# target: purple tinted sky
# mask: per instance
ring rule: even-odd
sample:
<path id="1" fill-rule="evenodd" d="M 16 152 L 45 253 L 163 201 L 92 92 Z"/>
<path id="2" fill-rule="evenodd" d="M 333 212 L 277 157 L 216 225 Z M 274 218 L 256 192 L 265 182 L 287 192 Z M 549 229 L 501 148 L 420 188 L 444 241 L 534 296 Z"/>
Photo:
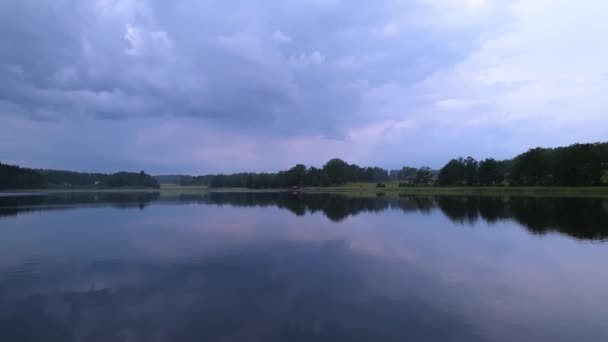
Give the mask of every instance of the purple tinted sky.
<path id="1" fill-rule="evenodd" d="M 276 170 L 301 162 L 318 166 L 333 156 L 352 162 L 394 168 L 406 165 L 439 167 L 451 157 L 463 156 L 507 158 L 534 146 L 554 146 L 608 139 L 608 45 L 601 40 L 608 35 L 607 1 L 540 0 L 536 1 L 446 0 L 372 1 L 354 0 L 239 1 L 237 5 L 223 1 L 100 0 L 96 1 L 59 0 L 55 1 L 5 0 L 0 3 L 0 161 L 35 167 L 96 171 L 143 170 L 153 173 L 199 173 Z"/>

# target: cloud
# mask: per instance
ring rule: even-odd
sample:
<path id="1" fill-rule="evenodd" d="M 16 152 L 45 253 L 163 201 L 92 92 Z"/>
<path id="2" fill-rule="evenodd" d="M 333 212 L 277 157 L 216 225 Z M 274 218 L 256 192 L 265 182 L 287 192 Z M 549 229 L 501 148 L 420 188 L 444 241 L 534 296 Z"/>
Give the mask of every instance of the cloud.
<path id="1" fill-rule="evenodd" d="M 101 163 L 92 163 L 79 146 L 103 129 L 103 135 L 116 141 L 116 148 L 102 158 L 117 168 L 138 165 L 163 171 L 176 164 L 175 171 L 207 170 L 234 171 L 258 167 L 264 162 L 273 167 L 289 167 L 302 155 L 318 165 L 326 155 L 347 155 L 358 162 L 390 166 L 430 164 L 436 166 L 457 155 L 508 157 L 535 144 L 548 146 L 600 139 L 608 135 L 605 97 L 608 49 L 594 38 L 608 33 L 602 14 L 607 9 L 605 3 L 593 0 L 584 6 L 566 1 L 418 0 L 375 3 L 359 0 L 353 1 L 242 2 L 236 7 L 221 1 L 184 1 L 173 3 L 155 0 L 102 1 L 90 2 L 67 0 L 48 2 L 6 0 L 0 4 L 0 112 L 3 132 L 17 141 L 27 138 L 39 143 L 64 142 L 52 156 L 43 156 L 35 148 L 16 143 L 0 146 L 0 156 L 32 165 L 60 167 L 58 160 L 80 169 L 98 167 Z M 160 122 L 173 124 L 216 137 L 217 141 L 186 139 L 177 131 L 163 141 L 178 152 L 157 155 L 158 145 L 137 143 L 138 132 Z M 20 136 L 7 130 L 28 121 L 36 128 Z M 285 152 L 265 153 L 275 145 L 285 146 Z M 235 142 L 235 147 L 221 147 L 226 138 Z M 227 161 L 214 149 L 235 157 Z M 348 145 L 363 152 L 350 154 Z M 424 142 L 424 154 L 414 148 Z M 69 137 L 62 137 L 67 126 L 71 128 Z M 394 128 L 405 122 L 408 128 Z"/>
<path id="2" fill-rule="evenodd" d="M 289 59 L 289 65 L 298 70 L 311 66 L 317 66 L 322 64 L 326 61 L 326 56 L 322 55 L 319 51 L 315 51 L 309 54 L 302 54 L 295 56 L 291 56 Z"/>
<path id="3" fill-rule="evenodd" d="M 279 30 L 276 30 L 273 34 L 272 36 L 274 40 L 280 43 L 290 43 L 292 42 L 292 38 L 288 36 Z"/>
<path id="4" fill-rule="evenodd" d="M 487 0 L 468 0 L 465 2 L 468 7 L 473 9 L 481 7 L 485 5 L 486 1 Z"/>
<path id="5" fill-rule="evenodd" d="M 382 39 L 387 38 L 389 38 L 397 35 L 400 33 L 400 29 L 398 25 L 394 23 L 390 22 L 378 29 L 377 28 L 372 30 L 372 34 L 373 34 Z"/>
<path id="6" fill-rule="evenodd" d="M 142 39 L 140 31 L 136 28 L 129 25 L 128 24 L 124 38 L 129 44 L 129 47 L 125 51 L 126 54 L 136 56 L 139 52 L 140 46 L 143 44 Z"/>
<path id="7" fill-rule="evenodd" d="M 464 60 L 447 71 L 438 72 L 423 82 L 426 91 L 437 96 L 436 106 L 443 115 L 458 112 L 457 120 L 468 122 L 484 120 L 489 127 L 498 124 L 513 131 L 512 136 L 516 136 L 523 121 L 537 127 L 542 134 L 521 134 L 517 137 L 523 141 L 518 150 L 528 146 L 543 145 L 548 141 L 565 144 L 575 141 L 599 140 L 608 132 L 600 127 L 606 127 L 608 120 L 604 109 L 608 104 L 607 99 L 599 94 L 608 87 L 608 82 L 599 75 L 606 67 L 604 61 L 608 56 L 608 49 L 595 43 L 593 36 L 608 34 L 608 28 L 596 14 L 608 8 L 600 1 L 583 7 L 568 1 L 515 2 L 510 10 L 514 19 L 511 25 L 512 29 L 486 39 Z M 483 116 L 475 108 L 484 110 Z M 594 121 L 597 127 L 589 126 Z M 556 136 L 562 135 L 565 139 Z"/>

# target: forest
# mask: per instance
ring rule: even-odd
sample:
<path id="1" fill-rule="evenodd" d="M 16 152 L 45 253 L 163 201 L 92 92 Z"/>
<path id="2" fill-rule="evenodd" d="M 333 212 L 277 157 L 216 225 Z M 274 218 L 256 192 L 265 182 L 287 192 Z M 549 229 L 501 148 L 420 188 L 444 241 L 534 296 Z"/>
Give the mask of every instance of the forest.
<path id="1" fill-rule="evenodd" d="M 511 159 L 499 160 L 490 158 L 479 161 L 471 157 L 450 159 L 440 170 L 434 170 L 429 167 L 404 167 L 394 170 L 389 170 L 379 167 L 362 167 L 337 158 L 331 159 L 320 168 L 298 164 L 288 170 L 272 173 L 243 173 L 194 176 L 181 176 L 177 175 L 153 177 L 142 171 L 138 173 L 120 172 L 112 174 L 86 173 L 67 171 L 30 169 L 12 165 L 0 164 L 0 189 L 55 188 L 103 188 L 140 187 L 159 188 L 159 180 L 178 182 L 182 185 L 192 185 L 207 186 L 211 188 L 246 188 L 250 189 L 339 186 L 347 183 L 370 182 L 377 183 L 377 187 L 382 187 L 385 182 L 399 182 L 399 186 L 599 186 L 608 186 L 608 143 L 590 143 L 554 148 L 533 148 Z"/>
<path id="2" fill-rule="evenodd" d="M 215 188 L 227 187 L 234 188 L 249 188 L 253 189 L 272 188 L 287 188 L 295 186 L 300 187 L 310 186 L 315 187 L 326 187 L 344 184 L 350 182 L 384 182 L 402 180 L 411 180 L 412 184 L 417 180 L 420 184 L 429 184 L 432 179 L 432 170 L 425 168 L 418 169 L 407 167 L 397 170 L 388 170 L 378 167 L 361 167 L 355 164 L 349 164 L 337 157 L 326 162 L 322 168 L 308 167 L 302 164 L 298 164 L 288 170 L 275 173 L 239 173 L 227 175 L 222 174 L 193 177 L 182 177 L 180 184 L 185 185 L 205 185 Z M 418 177 L 419 174 L 427 177 Z"/>
<path id="3" fill-rule="evenodd" d="M 288 170 L 275 173 L 245 173 L 210 175 L 194 177 L 190 176 L 182 177 L 180 181 L 181 185 L 204 185 L 214 188 L 244 188 L 259 189 L 263 188 L 322 187 L 336 186 L 354 182 L 377 182 L 380 188 L 383 182 L 399 182 L 401 186 L 591 186 L 608 185 L 608 143 L 596 143 L 592 144 L 576 144 L 565 147 L 551 148 L 534 148 L 511 159 L 497 160 L 490 158 L 479 161 L 471 157 L 452 159 L 438 171 L 427 167 L 416 168 L 404 167 L 398 170 L 388 170 L 377 167 L 361 167 L 336 158 L 329 161 L 320 168 L 299 164 Z"/>
<path id="4" fill-rule="evenodd" d="M 576 144 L 565 147 L 551 148 L 535 148 L 523 153 L 512 159 L 500 161 L 491 158 L 480 161 L 470 157 L 464 158 L 452 159 L 440 170 L 436 183 L 441 186 L 501 186 L 505 185 L 516 186 L 595 186 L 608 184 L 608 143 L 596 143 L 594 144 Z"/>
<path id="5" fill-rule="evenodd" d="M 157 180 L 143 171 L 138 173 L 128 172 L 120 172 L 112 174 L 92 173 L 87 173 L 57 170 L 39 170 L 4 164 L 0 163 L 0 189 L 36 189 L 71 188 L 159 188 L 160 186 Z"/>

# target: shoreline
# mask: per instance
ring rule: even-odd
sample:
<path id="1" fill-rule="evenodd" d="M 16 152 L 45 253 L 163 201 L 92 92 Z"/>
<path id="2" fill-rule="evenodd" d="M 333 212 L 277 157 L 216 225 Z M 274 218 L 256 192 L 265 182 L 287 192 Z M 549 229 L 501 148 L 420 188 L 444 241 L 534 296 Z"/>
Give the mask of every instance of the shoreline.
<path id="1" fill-rule="evenodd" d="M 173 192 L 184 193 L 229 192 L 267 193 L 272 192 L 316 193 L 329 193 L 351 195 L 442 195 L 467 196 L 552 196 L 575 197 L 608 197 L 608 187 L 473 187 L 394 187 L 379 188 L 371 187 L 367 184 L 357 184 L 333 187 L 309 187 L 296 190 L 272 188 L 262 189 L 232 188 L 211 188 L 199 186 L 184 186 L 163 184 L 160 189 L 148 188 L 123 188 L 105 189 L 83 188 L 76 189 L 72 188 L 0 190 L 0 197 L 13 196 L 31 196 L 51 194 L 90 193 L 141 193 L 160 192 L 169 193 Z"/>

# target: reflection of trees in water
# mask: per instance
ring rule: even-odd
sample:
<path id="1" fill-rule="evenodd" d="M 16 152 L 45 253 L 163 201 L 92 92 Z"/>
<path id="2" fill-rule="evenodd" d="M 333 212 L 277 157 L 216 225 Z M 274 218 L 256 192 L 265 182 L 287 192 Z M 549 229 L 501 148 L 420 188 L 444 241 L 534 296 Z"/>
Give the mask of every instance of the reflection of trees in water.
<path id="1" fill-rule="evenodd" d="M 506 199 L 502 197 L 485 197 L 479 200 L 479 212 L 481 217 L 487 221 L 491 223 L 497 222 L 499 220 L 504 219 L 508 219 L 512 214 L 511 210 Z"/>
<path id="2" fill-rule="evenodd" d="M 400 200 L 395 203 L 392 207 L 399 208 L 404 211 L 418 211 L 424 213 L 430 213 L 432 209 L 436 207 L 436 202 L 434 196 L 416 196 L 406 195 L 400 194 Z"/>
<path id="3" fill-rule="evenodd" d="M 500 220 L 513 219 L 533 233 L 538 234 L 544 234 L 550 232 L 557 232 L 581 239 L 608 239 L 608 213 L 607 206 L 608 200 L 593 198 L 549 198 L 527 197 L 454 197 L 442 196 L 437 199 L 438 206 L 443 212 L 447 216 L 453 221 L 472 224 L 480 217 L 486 221 L 492 223 Z"/>
<path id="4" fill-rule="evenodd" d="M 72 192 L 70 193 L 58 193 L 38 195 L 16 196 L 4 196 L 0 197 L 0 218 L 8 216 L 13 216 L 21 213 L 52 210 L 63 210 L 76 208 L 84 206 L 109 206 L 117 208 L 136 208 L 143 209 L 153 201 L 159 200 L 160 192 L 99 192 L 95 193 L 83 192 Z"/>
<path id="5" fill-rule="evenodd" d="M 442 196 L 437 198 L 437 202 L 439 207 L 443 212 L 447 216 L 453 221 L 464 223 L 474 224 L 477 220 L 479 216 L 479 205 L 478 198 L 474 197 L 458 197 Z"/>
<path id="6" fill-rule="evenodd" d="M 238 193 L 213 193 L 208 195 L 197 197 L 199 202 L 209 204 L 227 204 L 239 206 L 274 206 L 287 209 L 298 215 L 309 213 L 321 212 L 332 221 L 339 222 L 350 216 L 365 212 L 378 212 L 390 209 L 401 210 L 406 213 L 413 211 L 427 213 L 436 208 L 440 209 L 451 221 L 473 225 L 480 219 L 490 223 L 508 219 L 513 219 L 534 233 L 540 234 L 555 231 L 580 239 L 608 239 L 608 199 L 578 198 L 500 197 L 458 196 L 429 196 L 401 195 L 397 198 L 381 197 L 351 197 L 338 194 Z"/>
<path id="7" fill-rule="evenodd" d="M 326 217 L 333 221 L 337 222 L 343 220 L 351 215 L 355 215 L 362 212 L 378 212 L 388 209 L 391 201 L 385 198 L 365 197 L 356 198 L 332 194 L 293 194 L 285 192 L 283 193 L 239 193 L 217 192 L 200 195 L 185 195 L 180 197 L 181 200 L 207 204 L 240 206 L 251 207 L 249 206 L 263 207 L 272 206 L 287 209 L 297 215 L 304 215 L 307 213 L 323 212 Z"/>
<path id="8" fill-rule="evenodd" d="M 608 239 L 608 211 L 606 207 L 608 200 L 573 198 L 559 199 L 553 198 L 549 199 L 537 198 L 514 198 L 510 200 L 510 208 L 512 209 L 513 217 L 520 223 L 524 225 L 531 231 L 535 233 L 545 233 L 549 231 L 556 231 L 581 239 Z"/>
<path id="9" fill-rule="evenodd" d="M 450 220 L 463 224 L 473 224 L 480 219 L 493 223 L 500 220 L 513 219 L 534 233 L 539 234 L 555 231 L 580 239 L 608 239 L 608 199 L 586 198 L 496 197 L 462 196 L 435 196 L 401 195 L 397 198 L 382 196 L 366 196 L 357 197 L 326 193 L 308 194 L 294 194 L 286 192 L 215 192 L 196 194 L 182 194 L 176 197 L 160 199 L 158 192 L 129 193 L 71 193 L 40 196 L 0 197 L 0 217 L 30 211 L 72 208 L 85 205 L 105 205 L 121 208 L 143 208 L 151 202 L 156 201 L 168 204 L 196 203 L 210 205 L 227 205 L 239 207 L 275 207 L 286 209 L 299 216 L 309 213 L 321 212 L 332 221 L 339 222 L 350 216 L 365 212 L 374 213 L 390 209 L 411 212 L 429 213 L 435 209 L 440 209 Z"/>

